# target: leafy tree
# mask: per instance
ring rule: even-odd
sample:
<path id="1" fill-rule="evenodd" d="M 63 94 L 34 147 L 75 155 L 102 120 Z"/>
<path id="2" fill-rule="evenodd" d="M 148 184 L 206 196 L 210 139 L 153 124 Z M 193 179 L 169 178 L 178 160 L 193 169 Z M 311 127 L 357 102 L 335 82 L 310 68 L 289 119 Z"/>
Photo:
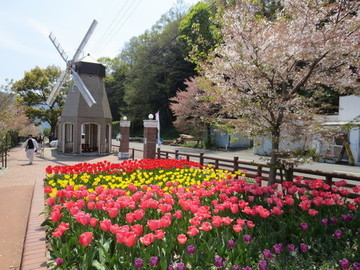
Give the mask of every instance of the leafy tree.
<path id="1" fill-rule="evenodd" d="M 300 130 L 304 131 L 313 120 L 311 113 L 311 99 L 301 96 L 300 92 L 305 89 L 319 90 L 320 83 L 343 91 L 349 86 L 359 90 L 359 48 L 360 2 L 347 0 L 340 1 L 334 0 L 330 1 L 324 0 L 285 0 L 279 1 L 283 9 L 278 10 L 271 21 L 257 12 L 258 8 L 257 1 L 247 0 L 237 0 L 233 6 L 226 9 L 223 16 L 222 27 L 222 32 L 224 43 L 220 46 L 209 56 L 208 60 L 201 63 L 201 70 L 211 86 L 215 85 L 217 89 L 211 93 L 216 101 L 222 104 L 223 112 L 230 116 L 243 119 L 242 125 L 237 128 L 242 133 L 247 132 L 251 136 L 270 136 L 272 143 L 270 166 L 269 185 L 275 182 L 276 170 L 280 165 L 280 157 L 279 146 L 280 142 L 298 135 Z M 206 89 L 210 91 L 215 87 L 210 87 Z"/>
<path id="2" fill-rule="evenodd" d="M 58 119 L 61 114 L 63 103 L 64 105 L 64 97 L 66 89 L 67 89 L 65 84 L 60 92 L 56 97 L 55 102 L 50 106 L 46 104 L 46 101 L 55 84 L 60 75 L 60 68 L 53 66 L 49 66 L 44 69 L 37 67 L 34 68 L 30 71 L 25 73 L 24 78 L 13 83 L 12 89 L 17 95 L 19 103 L 23 105 L 25 109 L 25 113 L 29 119 L 31 119 L 34 123 L 39 124 L 44 121 L 49 124 L 51 128 L 51 131 L 54 135 Z"/>
<path id="3" fill-rule="evenodd" d="M 124 82 L 125 84 L 125 79 L 129 69 L 128 64 L 118 58 L 111 59 L 109 58 L 100 58 L 98 61 L 105 65 L 107 74 L 104 81 L 107 94 L 109 102 L 109 104 L 113 119 L 120 121 L 122 113 L 125 109 L 126 105 L 124 101 L 125 87 Z"/>
<path id="4" fill-rule="evenodd" d="M 180 22 L 179 29 L 181 34 L 180 39 L 185 41 L 187 45 L 187 50 L 190 56 L 186 59 L 196 64 L 199 60 L 203 60 L 207 57 L 208 53 L 221 43 L 221 37 L 219 29 L 220 26 L 219 21 L 214 19 L 217 14 L 216 6 L 211 2 L 215 1 L 209 1 L 205 2 L 200 2 L 193 6 Z"/>
<path id="5" fill-rule="evenodd" d="M 138 37 L 132 38 L 120 55 L 120 59 L 125 62 L 131 67 L 125 81 L 125 90 L 124 99 L 127 106 L 123 113 L 127 115 L 137 129 L 142 127 L 142 120 L 147 118 L 148 114 L 160 111 L 162 129 L 170 126 L 173 119 L 173 115 L 169 108 L 169 98 L 176 96 L 177 89 L 184 89 L 185 85 L 183 83 L 186 78 L 195 74 L 194 69 L 194 65 L 184 60 L 186 56 L 184 43 L 177 39 L 179 33 L 178 29 L 183 13 L 177 10 L 171 10 L 168 14 L 164 15 L 154 27 L 149 31 Z"/>
<path id="6" fill-rule="evenodd" d="M 176 117 L 176 121 L 174 123 L 175 128 L 180 132 L 194 136 L 198 143 L 206 137 L 205 145 L 207 148 L 211 147 L 211 134 L 210 123 L 214 113 L 218 110 L 218 106 L 210 101 L 205 92 L 194 78 L 185 81 L 187 88 L 183 91 L 179 90 L 176 97 L 170 99 L 170 107 Z"/>

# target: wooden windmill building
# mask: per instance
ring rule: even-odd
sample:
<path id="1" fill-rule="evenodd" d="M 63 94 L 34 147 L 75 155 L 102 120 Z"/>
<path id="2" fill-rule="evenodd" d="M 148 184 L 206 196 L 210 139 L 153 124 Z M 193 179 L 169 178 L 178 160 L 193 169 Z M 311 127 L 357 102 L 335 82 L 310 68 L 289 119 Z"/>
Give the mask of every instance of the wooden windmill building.
<path id="1" fill-rule="evenodd" d="M 72 82 L 68 92 L 61 116 L 58 122 L 58 137 L 59 141 L 58 148 L 60 152 L 75 154 L 86 154 L 90 153 L 97 154 L 106 154 L 111 152 L 111 129 L 112 117 L 104 85 L 105 67 L 90 56 L 89 55 L 79 60 L 79 56 L 97 23 L 95 19 L 71 61 L 68 60 L 56 39 L 50 33 L 50 38 L 64 60 L 67 64 L 67 69 L 61 76 L 59 82 L 54 88 L 48 99 L 47 103 L 52 104 L 56 95 L 64 81 L 68 72 L 72 75 Z"/>

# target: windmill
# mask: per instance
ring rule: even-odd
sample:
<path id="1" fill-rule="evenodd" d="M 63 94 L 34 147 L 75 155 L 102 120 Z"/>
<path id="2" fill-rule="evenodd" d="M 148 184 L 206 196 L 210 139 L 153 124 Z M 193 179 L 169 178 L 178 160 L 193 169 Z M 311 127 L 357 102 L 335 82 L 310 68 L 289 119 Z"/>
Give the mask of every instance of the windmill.
<path id="1" fill-rule="evenodd" d="M 66 65 L 66 70 L 62 72 L 60 77 L 57 83 L 54 87 L 47 100 L 47 104 L 51 106 L 54 102 L 57 94 L 64 83 L 66 76 L 70 73 L 72 76 L 72 80 L 79 90 L 89 107 L 90 107 L 97 102 L 95 100 L 84 83 L 74 68 L 74 64 L 79 60 L 80 55 L 92 34 L 94 30 L 97 25 L 97 21 L 94 19 L 91 25 L 71 60 L 68 60 L 68 57 L 60 45 L 60 44 L 52 33 L 50 33 L 49 37 L 52 42 L 62 58 L 65 62 L 67 66 Z"/>
<path id="2" fill-rule="evenodd" d="M 61 116 L 58 121 L 57 131 L 57 135 L 59 142 L 58 147 L 60 152 L 66 153 L 79 154 L 87 153 L 94 154 L 105 154 L 110 153 L 111 147 L 111 131 L 112 117 L 104 83 L 105 73 L 105 67 L 100 63 L 88 55 L 80 59 L 80 55 L 98 23 L 94 20 L 83 39 L 71 60 L 69 60 L 61 46 L 52 33 L 50 33 L 49 38 L 66 64 L 66 70 L 61 74 L 60 78 L 50 94 L 46 104 L 52 105 L 66 78 L 70 74 L 72 77 L 72 82 L 69 88 L 63 108 Z"/>

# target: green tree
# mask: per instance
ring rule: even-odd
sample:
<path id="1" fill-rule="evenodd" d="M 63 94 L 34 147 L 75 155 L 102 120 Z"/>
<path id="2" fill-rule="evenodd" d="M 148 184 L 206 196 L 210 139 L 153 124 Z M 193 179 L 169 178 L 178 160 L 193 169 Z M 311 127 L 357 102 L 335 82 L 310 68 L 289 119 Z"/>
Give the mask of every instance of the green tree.
<path id="1" fill-rule="evenodd" d="M 187 50 L 190 57 L 186 58 L 191 62 L 196 63 L 200 60 L 203 60 L 207 57 L 208 53 L 221 43 L 220 25 L 219 20 L 214 18 L 219 15 L 219 12 L 216 5 L 214 5 L 213 1 L 208 1 L 206 2 L 200 2 L 191 8 L 181 21 L 179 26 L 180 34 L 181 32 L 180 39 L 185 41 L 187 45 Z"/>
<path id="2" fill-rule="evenodd" d="M 55 102 L 50 106 L 45 102 L 57 81 L 60 75 L 60 68 L 53 66 L 49 66 L 44 69 L 37 67 L 34 68 L 30 71 L 25 73 L 24 78 L 18 81 L 14 82 L 11 88 L 17 95 L 18 102 L 24 106 L 27 117 L 37 124 L 44 122 L 49 124 L 51 128 L 51 132 L 55 134 L 55 129 L 58 121 L 58 117 L 61 115 L 62 107 L 64 103 L 64 97 L 68 84 L 64 85 L 56 97 Z"/>
<path id="3" fill-rule="evenodd" d="M 114 59 L 106 58 L 100 58 L 98 61 L 102 63 L 106 68 L 106 76 L 104 81 L 107 94 L 109 102 L 110 109 L 114 120 L 119 121 L 124 113 L 123 113 L 126 107 L 124 100 L 125 88 L 125 79 L 129 71 L 129 67 L 127 63 L 119 59 L 121 58 L 112 58 Z"/>
<path id="4" fill-rule="evenodd" d="M 148 114 L 160 111 L 161 123 L 162 129 L 171 125 L 173 119 L 173 115 L 169 108 L 169 98 L 176 96 L 177 89 L 184 89 L 185 85 L 183 83 L 185 79 L 195 74 L 194 65 L 184 60 L 186 56 L 185 51 L 185 44 L 178 40 L 179 33 L 178 29 L 183 13 L 172 9 L 170 12 L 163 16 L 155 26 L 153 26 L 151 31 L 147 31 L 141 36 L 132 38 L 120 55 L 120 59 L 125 62 L 130 66 L 130 70 L 125 82 L 125 92 L 124 99 L 127 106 L 123 113 L 126 114 L 136 127 L 142 127 L 142 119 L 147 119 Z"/>

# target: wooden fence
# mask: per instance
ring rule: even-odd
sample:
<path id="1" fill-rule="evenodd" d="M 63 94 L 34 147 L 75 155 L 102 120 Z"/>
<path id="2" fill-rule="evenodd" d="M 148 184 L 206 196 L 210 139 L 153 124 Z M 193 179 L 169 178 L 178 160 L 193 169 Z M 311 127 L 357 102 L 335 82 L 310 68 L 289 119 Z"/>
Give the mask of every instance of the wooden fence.
<path id="1" fill-rule="evenodd" d="M 250 178 L 261 177 L 263 181 L 268 181 L 269 169 L 269 165 L 265 163 L 253 162 L 245 160 L 241 160 L 237 157 L 232 158 L 222 158 L 211 156 L 207 156 L 203 153 L 196 154 L 179 152 L 178 150 L 172 151 L 165 151 L 158 148 L 155 156 L 160 159 L 165 158 L 185 159 L 198 162 L 202 165 L 211 164 L 217 169 L 225 169 L 231 171 L 242 171 Z M 351 188 L 356 185 L 360 185 L 360 176 L 351 174 L 330 172 L 300 168 L 294 168 L 287 172 L 293 177 L 301 176 L 307 179 L 324 179 L 328 185 L 332 186 L 337 180 L 347 180 L 348 184 L 347 187 Z M 277 182 L 281 182 L 286 179 L 284 170 L 278 169 L 278 173 Z M 134 158 L 138 152 L 143 152 L 143 150 L 132 148 L 130 150 L 130 155 Z M 353 193 L 350 197 L 354 197 Z"/>

